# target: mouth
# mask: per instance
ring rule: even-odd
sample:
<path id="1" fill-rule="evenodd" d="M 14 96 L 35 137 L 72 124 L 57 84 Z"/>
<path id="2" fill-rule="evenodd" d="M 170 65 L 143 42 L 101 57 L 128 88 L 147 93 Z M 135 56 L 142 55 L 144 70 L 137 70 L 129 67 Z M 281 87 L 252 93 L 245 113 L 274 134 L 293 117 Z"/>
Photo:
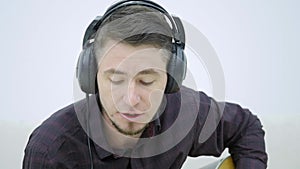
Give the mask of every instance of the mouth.
<path id="1" fill-rule="evenodd" d="M 135 122 L 145 114 L 143 113 L 140 114 L 136 113 L 124 113 L 120 112 L 120 115 L 124 118 L 130 121 Z"/>

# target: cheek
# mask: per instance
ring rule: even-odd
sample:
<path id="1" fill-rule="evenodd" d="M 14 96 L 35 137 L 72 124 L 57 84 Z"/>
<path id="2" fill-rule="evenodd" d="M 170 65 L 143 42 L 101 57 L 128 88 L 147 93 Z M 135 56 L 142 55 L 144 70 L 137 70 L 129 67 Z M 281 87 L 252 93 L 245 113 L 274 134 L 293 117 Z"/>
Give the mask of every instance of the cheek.
<path id="1" fill-rule="evenodd" d="M 118 104 L 119 106 L 122 102 L 122 94 L 125 92 L 121 92 L 119 89 L 117 90 L 112 89 L 111 84 L 107 84 L 103 83 L 102 84 L 99 88 L 100 101 L 103 107 L 108 114 L 113 114 L 118 111 Z"/>
<path id="2" fill-rule="evenodd" d="M 156 111 L 160 105 L 162 101 L 164 94 L 165 93 L 161 90 L 154 90 L 149 94 L 148 99 L 148 101 L 150 105 L 150 111 L 152 112 L 156 112 Z"/>
<path id="3" fill-rule="evenodd" d="M 101 104 L 107 113 L 111 112 L 113 108 L 113 105 L 110 103 L 114 103 L 112 101 L 111 95 L 104 91 L 100 92 L 99 91 L 100 96 L 100 100 Z"/>
<path id="4" fill-rule="evenodd" d="M 107 112 L 111 112 L 111 111 L 113 108 L 113 100 L 111 91 L 112 91 L 110 87 L 106 81 L 101 77 L 98 75 L 97 74 L 98 92 L 99 90 L 100 101 L 103 107 Z"/>

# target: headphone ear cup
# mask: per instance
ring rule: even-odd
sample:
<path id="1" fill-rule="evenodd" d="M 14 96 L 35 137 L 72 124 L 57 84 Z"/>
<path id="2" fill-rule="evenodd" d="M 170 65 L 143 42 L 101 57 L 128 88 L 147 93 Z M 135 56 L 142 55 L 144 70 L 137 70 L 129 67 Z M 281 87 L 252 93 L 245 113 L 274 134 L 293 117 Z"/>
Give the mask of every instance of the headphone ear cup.
<path id="1" fill-rule="evenodd" d="M 182 48 L 178 46 L 177 45 L 175 51 L 169 61 L 168 65 L 167 70 L 168 79 L 165 91 L 165 93 L 174 93 L 178 91 L 182 85 L 182 83 L 186 75 L 186 68 L 187 64 L 186 59 L 184 52 Z"/>
<path id="2" fill-rule="evenodd" d="M 79 85 L 82 91 L 88 94 L 95 94 L 97 91 L 97 87 L 95 82 L 97 74 L 97 64 L 95 56 L 93 50 L 93 45 L 90 45 L 81 51 L 77 64 L 76 73 L 77 80 L 78 78 Z"/>
<path id="3" fill-rule="evenodd" d="M 168 75 L 168 79 L 166 88 L 165 93 L 174 93 L 178 91 L 182 85 L 183 80 L 185 79 L 187 66 L 187 61 L 184 53 L 185 43 L 185 33 L 183 25 L 179 17 L 173 16 L 172 17 L 175 22 L 175 26 L 176 24 L 177 31 L 174 36 L 175 36 L 175 42 L 173 46 L 172 52 L 173 54 L 168 64 L 168 69 L 167 67 Z"/>
<path id="4" fill-rule="evenodd" d="M 178 81 L 180 85 L 178 86 L 181 87 L 182 85 L 182 83 L 186 76 L 187 66 L 187 60 L 185 55 L 184 50 L 182 47 L 178 47 L 177 50 L 177 60 L 178 70 L 177 70 L 180 75 L 180 81 Z"/>

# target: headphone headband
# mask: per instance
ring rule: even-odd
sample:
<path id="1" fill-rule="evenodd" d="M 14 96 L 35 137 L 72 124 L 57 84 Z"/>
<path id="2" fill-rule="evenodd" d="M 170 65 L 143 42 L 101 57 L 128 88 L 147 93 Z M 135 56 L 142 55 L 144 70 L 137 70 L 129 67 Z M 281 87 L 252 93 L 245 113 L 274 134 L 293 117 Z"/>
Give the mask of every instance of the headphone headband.
<path id="1" fill-rule="evenodd" d="M 155 9 L 161 12 L 162 13 L 168 13 L 163 7 L 158 4 L 155 3 L 151 1 L 145 0 L 144 1 L 138 0 L 124 0 L 120 1 L 108 8 L 105 13 L 107 13 L 107 15 L 109 15 L 114 11 L 120 8 L 127 6 L 136 5 L 140 5 L 150 7 Z M 104 16 L 106 17 L 105 14 Z"/>
<path id="2" fill-rule="evenodd" d="M 157 4 L 151 1 L 147 0 L 123 0 L 121 1 L 116 3 L 107 9 L 103 16 L 97 16 L 93 21 L 88 27 L 85 34 L 83 42 L 83 47 L 86 42 L 86 41 L 90 39 L 93 34 L 96 33 L 99 28 L 104 20 L 110 16 L 113 12 L 121 8 L 129 6 L 138 5 L 142 6 L 149 7 L 158 11 L 166 16 L 170 22 L 172 27 L 173 39 L 173 43 L 175 43 L 180 46 L 184 48 L 185 44 L 185 37 L 183 28 L 182 23 L 178 23 L 175 19 L 175 17 L 171 16 L 164 8 Z"/>
<path id="3" fill-rule="evenodd" d="M 169 18 L 168 13 L 164 8 L 157 4 L 151 1 L 132 0 L 131 0 L 123 0 L 114 4 L 106 10 L 106 11 L 99 22 L 96 25 L 97 30 L 101 24 L 102 20 L 103 21 L 110 15 L 115 11 L 121 8 L 129 6 L 138 5 L 149 7 L 155 9 L 164 14 Z"/>

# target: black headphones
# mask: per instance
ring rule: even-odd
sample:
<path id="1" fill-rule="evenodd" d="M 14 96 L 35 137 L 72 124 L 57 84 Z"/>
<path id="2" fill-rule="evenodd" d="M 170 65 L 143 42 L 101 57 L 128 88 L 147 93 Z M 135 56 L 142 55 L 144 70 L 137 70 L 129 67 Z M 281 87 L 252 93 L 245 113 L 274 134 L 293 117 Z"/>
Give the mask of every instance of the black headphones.
<path id="1" fill-rule="evenodd" d="M 179 90 L 186 75 L 186 71 L 187 63 L 186 58 L 184 53 L 185 43 L 185 34 L 183 25 L 180 19 L 176 16 L 172 16 L 163 8 L 159 5 L 149 0 L 123 0 L 118 2 L 107 9 L 107 10 L 102 17 L 98 16 L 92 21 L 86 30 L 83 41 L 83 49 L 80 55 L 77 63 L 76 74 L 81 90 L 87 94 L 94 94 L 97 92 L 96 79 L 98 69 L 96 59 L 94 53 L 94 37 L 98 29 L 103 21 L 112 14 L 116 10 L 126 6 L 138 5 L 143 6 L 149 7 L 154 9 L 165 15 L 169 20 L 172 26 L 173 37 L 172 38 L 172 55 L 170 59 L 167 67 L 168 77 L 167 85 L 164 93 L 173 93 Z"/>

